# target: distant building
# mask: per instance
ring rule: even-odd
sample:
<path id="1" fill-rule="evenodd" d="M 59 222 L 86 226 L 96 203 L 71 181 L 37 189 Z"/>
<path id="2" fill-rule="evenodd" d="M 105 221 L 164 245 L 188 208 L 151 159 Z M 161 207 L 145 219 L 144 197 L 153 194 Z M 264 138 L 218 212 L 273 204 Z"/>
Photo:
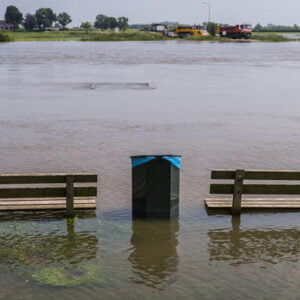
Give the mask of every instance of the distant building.
<path id="1" fill-rule="evenodd" d="M 167 30 L 167 25 L 163 24 L 152 24 L 150 28 L 150 31 L 159 32 L 163 32 Z"/>
<path id="2" fill-rule="evenodd" d="M 4 20 L 0 20 L 0 30 L 9 30 L 13 27 L 11 25 L 6 23 Z"/>

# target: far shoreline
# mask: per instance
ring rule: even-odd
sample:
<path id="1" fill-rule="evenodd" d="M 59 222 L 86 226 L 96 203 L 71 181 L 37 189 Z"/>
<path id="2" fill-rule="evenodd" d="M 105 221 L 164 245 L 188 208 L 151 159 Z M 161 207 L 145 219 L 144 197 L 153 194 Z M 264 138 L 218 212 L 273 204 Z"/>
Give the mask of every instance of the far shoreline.
<path id="1" fill-rule="evenodd" d="M 68 30 L 66 31 L 56 31 L 34 32 L 25 32 L 21 31 L 9 32 L 0 32 L 0 35 L 5 36 L 2 42 L 7 42 L 12 41 L 16 42 L 37 41 L 80 41 L 85 42 L 89 41 L 100 42 L 125 41 L 168 41 L 172 40 L 179 41 L 212 42 L 225 43 L 240 43 L 263 42 L 295 42 L 300 40 L 300 32 L 299 34 L 299 38 L 289 37 L 283 35 L 297 35 L 297 33 L 290 32 L 282 33 L 254 33 L 250 39 L 233 39 L 216 36 L 192 36 L 184 38 L 171 38 L 164 36 L 160 33 L 140 31 L 136 30 L 130 30 L 123 32 L 101 31 L 96 31 Z"/>

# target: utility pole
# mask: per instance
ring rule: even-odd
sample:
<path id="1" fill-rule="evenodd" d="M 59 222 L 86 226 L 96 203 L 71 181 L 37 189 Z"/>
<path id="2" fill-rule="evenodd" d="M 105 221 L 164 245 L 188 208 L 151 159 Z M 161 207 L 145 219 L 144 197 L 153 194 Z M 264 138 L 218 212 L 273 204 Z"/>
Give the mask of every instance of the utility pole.
<path id="1" fill-rule="evenodd" d="M 210 23 L 211 15 L 211 4 L 208 2 L 203 2 L 203 4 L 208 6 L 209 11 L 208 12 L 208 25 Z"/>

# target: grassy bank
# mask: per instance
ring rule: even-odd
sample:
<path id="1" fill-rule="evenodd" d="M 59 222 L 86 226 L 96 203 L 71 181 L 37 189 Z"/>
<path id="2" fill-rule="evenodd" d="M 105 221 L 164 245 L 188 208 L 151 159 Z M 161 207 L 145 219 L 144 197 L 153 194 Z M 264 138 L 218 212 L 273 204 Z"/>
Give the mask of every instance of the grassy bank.
<path id="1" fill-rule="evenodd" d="M 81 30 L 71 30 L 67 31 L 57 31 L 35 32 L 9 32 L 10 37 L 17 41 L 153 41 L 158 40 L 167 39 L 160 33 L 145 32 L 136 30 L 128 30 L 125 32 L 121 32 L 117 33 L 110 31 L 105 31 L 95 30 L 86 32 Z"/>
<path id="2" fill-rule="evenodd" d="M 157 33 L 134 30 L 128 30 L 125 32 L 116 33 L 111 31 L 105 31 L 95 30 L 88 32 L 80 30 L 70 30 L 66 31 L 57 31 L 35 32 L 12 32 L 5 34 L 0 34 L 4 36 L 4 41 L 12 40 L 17 41 L 151 41 L 170 40 L 174 40 L 173 38 L 163 37 L 161 33 Z M 251 40 L 237 39 L 233 39 L 208 36 L 194 36 L 179 40 L 198 41 L 202 41 L 221 42 L 225 43 L 232 42 L 249 42 L 252 40 L 264 42 L 284 42 L 297 41 L 297 38 L 289 38 L 279 34 L 272 34 L 254 33 Z M 1 42 L 1 36 L 0 37 Z"/>
<path id="3" fill-rule="evenodd" d="M 238 39 L 222 38 L 218 36 L 214 37 L 210 36 L 195 36 L 184 38 L 187 40 L 200 41 L 204 41 L 223 42 L 249 42 L 253 41 L 270 42 L 285 42 L 298 41 L 298 39 L 296 38 L 288 38 L 282 35 L 274 34 L 253 34 L 251 38 L 252 39 L 245 40 L 247 39 Z"/>
<path id="4" fill-rule="evenodd" d="M 13 38 L 9 35 L 8 34 L 0 33 L 0 42 L 9 42 L 13 40 Z"/>
<path id="5" fill-rule="evenodd" d="M 128 31 L 126 32 L 121 32 L 117 33 L 113 32 L 100 32 L 91 34 L 87 37 L 83 37 L 81 41 L 151 41 L 164 40 L 168 39 L 167 37 L 163 37 L 161 33 L 157 33 L 140 31 Z"/>
<path id="6" fill-rule="evenodd" d="M 298 39 L 296 38 L 288 38 L 282 35 L 276 34 L 253 34 L 252 38 L 250 39 L 265 42 L 285 42 L 298 41 Z"/>
<path id="7" fill-rule="evenodd" d="M 46 31 L 44 32 L 10 32 L 9 35 L 16 41 L 63 41 L 76 40 L 80 40 L 88 34 L 84 31 Z"/>
<path id="8" fill-rule="evenodd" d="M 222 43 L 235 42 L 246 41 L 250 41 L 248 40 L 236 40 L 228 38 L 222 38 L 218 36 L 212 37 L 214 36 L 190 36 L 185 38 L 184 39 L 184 40 L 195 41 L 205 41 L 218 42 Z"/>
<path id="9" fill-rule="evenodd" d="M 254 34 L 270 35 L 275 35 L 273 34 L 280 35 L 287 34 L 300 35 L 300 32 L 254 32 Z"/>

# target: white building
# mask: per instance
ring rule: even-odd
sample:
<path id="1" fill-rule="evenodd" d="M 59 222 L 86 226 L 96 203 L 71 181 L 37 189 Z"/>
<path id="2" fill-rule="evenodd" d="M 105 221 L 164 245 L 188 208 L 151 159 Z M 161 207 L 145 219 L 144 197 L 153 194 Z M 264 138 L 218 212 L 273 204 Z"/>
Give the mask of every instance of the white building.
<path id="1" fill-rule="evenodd" d="M 162 32 L 166 30 L 167 30 L 167 25 L 163 24 L 152 24 L 150 30 L 151 31 L 158 32 Z"/>

